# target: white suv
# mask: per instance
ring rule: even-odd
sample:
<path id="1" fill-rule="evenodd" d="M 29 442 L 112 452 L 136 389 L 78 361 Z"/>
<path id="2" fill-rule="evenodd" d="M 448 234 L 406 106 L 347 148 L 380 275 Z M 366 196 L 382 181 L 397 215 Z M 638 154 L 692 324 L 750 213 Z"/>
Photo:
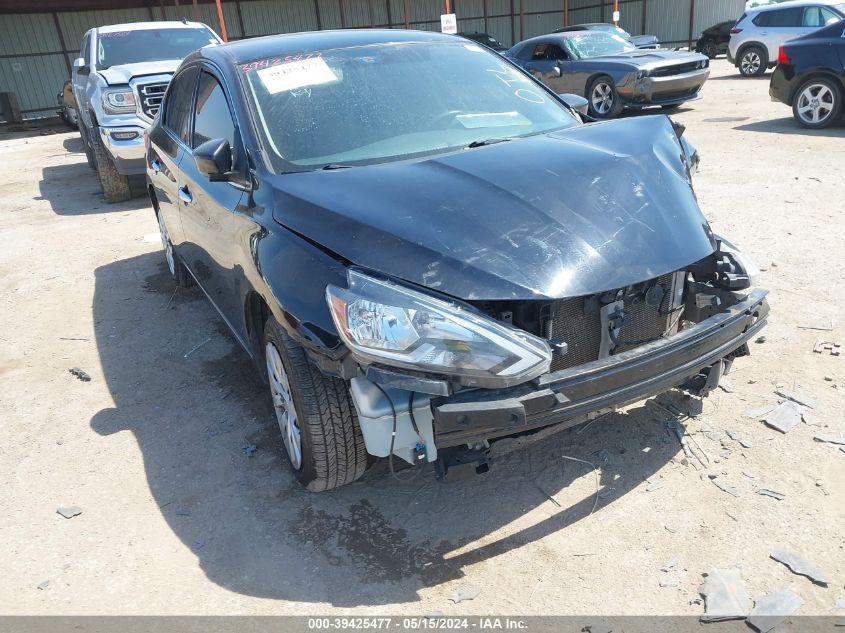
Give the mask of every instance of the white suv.
<path id="1" fill-rule="evenodd" d="M 776 66 L 779 46 L 792 39 L 805 35 L 829 24 L 845 18 L 845 2 L 841 0 L 799 0 L 763 6 L 748 10 L 741 16 L 732 30 L 727 56 L 729 61 L 739 68 L 740 73 L 745 76 L 760 76 L 770 67 Z"/>

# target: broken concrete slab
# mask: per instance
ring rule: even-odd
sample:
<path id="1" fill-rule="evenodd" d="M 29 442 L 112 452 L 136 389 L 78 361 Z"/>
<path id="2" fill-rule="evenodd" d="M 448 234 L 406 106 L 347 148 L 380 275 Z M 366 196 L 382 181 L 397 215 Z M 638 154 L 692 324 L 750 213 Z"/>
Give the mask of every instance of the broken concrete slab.
<path id="1" fill-rule="evenodd" d="M 777 549 L 770 552 L 770 557 L 776 561 L 781 563 L 788 567 L 793 573 L 807 577 L 816 584 L 823 586 L 827 586 L 830 581 L 828 575 L 806 560 L 799 555 L 791 551 L 783 549 Z"/>
<path id="2" fill-rule="evenodd" d="M 771 497 L 779 501 L 785 499 L 785 495 L 781 493 L 774 491 L 766 489 L 761 489 L 757 491 L 757 494 Z"/>
<path id="3" fill-rule="evenodd" d="M 64 507 L 65 506 L 57 508 L 56 512 L 65 518 L 70 519 L 81 514 L 82 513 L 82 509 L 76 506 L 72 506 Z"/>
<path id="4" fill-rule="evenodd" d="M 811 408 L 816 408 L 816 401 L 802 393 L 784 388 L 778 388 L 774 392 L 780 396 L 796 403 Z"/>
<path id="5" fill-rule="evenodd" d="M 739 569 L 735 568 L 722 569 L 714 568 L 707 573 L 704 583 L 700 586 L 699 591 L 705 601 L 705 612 L 700 618 L 702 622 L 714 622 L 746 618 L 751 610 L 751 600 L 741 576 Z"/>
<path id="6" fill-rule="evenodd" d="M 778 405 L 771 413 L 766 414 L 763 420 L 765 424 L 785 434 L 790 431 L 801 422 L 802 410 L 800 406 L 793 401 L 788 400 Z"/>
<path id="7" fill-rule="evenodd" d="M 816 434 L 813 439 L 816 441 L 824 443 L 830 443 L 840 445 L 845 445 L 845 434 L 833 435 L 835 434 Z"/>
<path id="8" fill-rule="evenodd" d="M 796 612 L 804 603 L 802 598 L 788 589 L 766 594 L 755 600 L 755 604 L 746 622 L 760 633 L 767 633 L 773 629 L 789 616 Z"/>
<path id="9" fill-rule="evenodd" d="M 776 404 L 769 404 L 747 411 L 743 415 L 744 417 L 757 419 L 762 417 L 774 410 L 778 405 Z"/>

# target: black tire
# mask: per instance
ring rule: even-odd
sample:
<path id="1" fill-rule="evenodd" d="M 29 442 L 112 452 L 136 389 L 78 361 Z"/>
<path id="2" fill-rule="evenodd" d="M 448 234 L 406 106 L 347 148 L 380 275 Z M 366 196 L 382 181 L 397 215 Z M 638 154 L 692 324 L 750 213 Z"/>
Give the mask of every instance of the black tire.
<path id="1" fill-rule="evenodd" d="M 588 101 L 588 111 L 590 116 L 596 119 L 611 119 L 619 116 L 624 108 L 624 106 L 612 80 L 609 76 L 604 75 L 597 77 L 591 81 L 587 88 L 586 97 Z M 601 91 L 609 101 L 604 101 L 604 107 L 597 102 L 601 97 L 596 91 Z"/>
<path id="2" fill-rule="evenodd" d="M 362 434 L 347 383 L 340 379 L 324 375 L 307 357 L 305 352 L 271 316 L 265 325 L 262 348 L 267 360 L 269 344 L 277 350 L 286 374 L 297 419 L 301 446 L 301 464 L 296 467 L 289 453 L 288 457 L 300 483 L 311 491 L 317 492 L 330 490 L 352 482 L 363 475 L 369 462 Z M 279 409 L 274 405 L 279 418 Z"/>
<path id="3" fill-rule="evenodd" d="M 706 40 L 700 47 L 699 52 L 704 55 L 711 59 L 715 59 L 718 54 L 718 47 L 715 42 L 711 40 Z"/>
<path id="4" fill-rule="evenodd" d="M 122 202 L 131 199 L 131 193 L 128 177 L 119 173 L 96 133 L 91 138 L 97 173 L 101 184 L 105 200 L 110 203 Z"/>
<path id="5" fill-rule="evenodd" d="M 753 45 L 743 49 L 738 59 L 738 67 L 741 74 L 746 77 L 758 77 L 764 74 L 768 66 L 768 57 L 767 52 L 762 46 Z"/>
<path id="6" fill-rule="evenodd" d="M 188 288 L 196 284 L 194 279 L 181 260 L 172 243 L 163 217 L 159 212 L 156 202 L 153 199 L 153 204 L 160 232 L 165 260 L 168 270 L 175 285 L 180 288 Z"/>
<path id="7" fill-rule="evenodd" d="M 837 82 L 824 77 L 817 77 L 804 82 L 795 93 L 792 101 L 793 114 L 797 122 L 804 127 L 811 129 L 821 129 L 826 128 L 838 120 L 843 111 L 843 91 Z M 820 105 L 821 109 L 812 109 L 813 99 Z M 813 111 L 817 112 L 818 120 L 813 122 Z M 801 112 L 807 106 L 811 108 L 810 112 Z"/>
<path id="8" fill-rule="evenodd" d="M 90 144 L 89 136 L 86 130 L 84 123 L 80 121 L 79 126 L 80 135 L 82 139 L 85 154 L 88 164 L 91 169 L 96 170 L 96 165 L 93 151 Z"/>

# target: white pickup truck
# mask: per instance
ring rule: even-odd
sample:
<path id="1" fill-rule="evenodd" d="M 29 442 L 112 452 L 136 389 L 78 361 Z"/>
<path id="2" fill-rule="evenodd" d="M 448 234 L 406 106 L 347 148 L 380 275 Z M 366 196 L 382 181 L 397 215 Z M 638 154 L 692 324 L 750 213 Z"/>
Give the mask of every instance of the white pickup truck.
<path id="1" fill-rule="evenodd" d="M 221 43 L 221 38 L 203 23 L 182 21 L 178 22 L 151 22 L 111 25 L 90 29 L 83 37 L 79 58 L 74 61 L 72 78 L 74 95 L 78 105 L 79 127 L 89 165 L 98 172 L 105 199 L 109 202 L 119 202 L 131 197 L 128 176 L 145 174 L 144 133 L 156 115 L 170 79 L 184 57 L 203 46 Z"/>

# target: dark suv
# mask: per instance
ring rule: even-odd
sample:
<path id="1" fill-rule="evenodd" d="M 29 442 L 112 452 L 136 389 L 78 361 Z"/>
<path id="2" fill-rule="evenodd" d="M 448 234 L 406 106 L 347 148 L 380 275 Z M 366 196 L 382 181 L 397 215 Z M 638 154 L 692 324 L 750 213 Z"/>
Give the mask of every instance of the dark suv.
<path id="1" fill-rule="evenodd" d="M 419 465 L 431 461 L 439 477 L 455 464 L 486 466 L 490 441 L 556 424 L 573 426 L 609 410 L 681 385 L 706 394 L 766 324 L 766 292 L 752 287 L 753 265 L 729 242 L 713 234 L 696 201 L 691 182 L 698 155 L 665 115 L 585 125 L 564 100 L 492 50 L 448 35 L 406 31 L 361 30 L 284 35 L 203 48 L 186 59 L 173 78 L 148 138 L 147 175 L 168 266 L 178 284 L 198 283 L 266 379 L 290 462 L 300 481 L 313 490 L 326 490 L 352 481 L 363 473 L 372 455 Z"/>

